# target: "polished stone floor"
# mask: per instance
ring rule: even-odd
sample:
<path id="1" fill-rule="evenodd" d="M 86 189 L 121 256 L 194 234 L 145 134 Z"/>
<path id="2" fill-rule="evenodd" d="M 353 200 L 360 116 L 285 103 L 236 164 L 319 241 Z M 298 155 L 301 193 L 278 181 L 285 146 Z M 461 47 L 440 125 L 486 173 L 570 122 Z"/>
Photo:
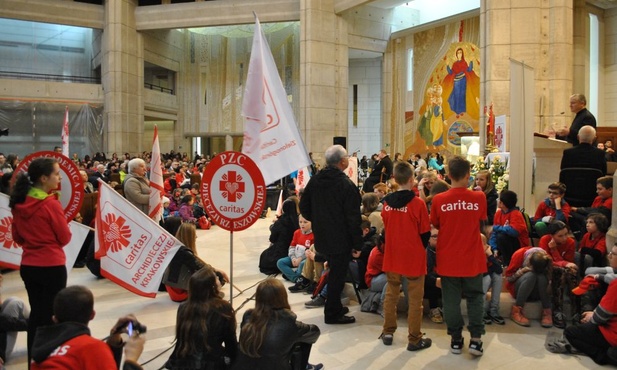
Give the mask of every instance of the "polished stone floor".
<path id="1" fill-rule="evenodd" d="M 465 351 L 460 356 L 449 353 L 449 337 L 446 333 L 444 324 L 434 324 L 425 316 L 422 329 L 434 341 L 431 348 L 418 352 L 406 352 L 406 320 L 403 313 L 399 315 L 400 330 L 395 333 L 393 346 L 385 347 L 378 338 L 381 331 L 382 316 L 361 312 L 356 301 L 351 301 L 350 310 L 357 320 L 355 324 L 338 326 L 324 324 L 321 309 L 305 309 L 304 302 L 308 300 L 308 295 L 292 294 L 289 298 L 292 308 L 301 321 L 318 325 L 321 330 L 321 336 L 311 352 L 310 363 L 324 363 L 326 369 L 517 369 L 533 368 L 545 370 L 554 369 L 590 369 L 601 368 L 584 356 L 555 355 L 545 350 L 544 345 L 547 330 L 540 327 L 539 322 L 533 321 L 531 328 L 523 328 L 508 320 L 505 326 L 489 325 L 484 339 L 485 355 L 476 359 Z M 178 304 L 171 301 L 166 293 L 161 293 L 154 299 L 139 297 L 107 280 L 98 280 L 85 269 L 74 269 L 69 275 L 69 284 L 87 285 L 94 293 L 96 316 L 90 324 L 93 337 L 102 338 L 106 336 L 118 317 L 133 312 L 148 328 L 146 347 L 140 359 L 146 369 L 160 369 L 171 352 L 161 353 L 171 347 L 174 336 L 176 311 Z M 229 272 L 230 268 L 230 244 L 233 243 L 233 269 L 234 283 L 242 292 L 235 290 L 232 305 L 238 310 L 237 318 L 241 318 L 243 311 L 255 305 L 251 299 L 258 282 L 266 277 L 258 271 L 259 254 L 268 245 L 269 227 L 273 219 L 259 219 L 256 224 L 244 231 L 234 233 L 232 238 L 229 233 L 215 226 L 210 230 L 198 232 L 199 256 L 214 266 Z M 26 299 L 26 293 L 18 272 L 4 274 L 2 293 L 3 297 L 16 296 Z M 5 367 L 10 370 L 26 369 L 25 333 L 20 333 L 13 357 Z M 509 307 L 502 307 L 502 313 L 508 312 Z M 231 292 L 226 288 L 225 293 L 228 298 Z"/>

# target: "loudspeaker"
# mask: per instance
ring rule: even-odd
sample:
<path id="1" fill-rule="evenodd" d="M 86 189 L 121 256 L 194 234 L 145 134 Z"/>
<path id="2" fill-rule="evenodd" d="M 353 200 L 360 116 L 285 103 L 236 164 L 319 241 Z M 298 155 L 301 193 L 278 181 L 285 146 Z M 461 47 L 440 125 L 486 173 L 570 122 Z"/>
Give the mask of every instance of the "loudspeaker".
<path id="1" fill-rule="evenodd" d="M 333 145 L 339 145 L 343 146 L 346 150 L 346 137 L 333 137 Z"/>

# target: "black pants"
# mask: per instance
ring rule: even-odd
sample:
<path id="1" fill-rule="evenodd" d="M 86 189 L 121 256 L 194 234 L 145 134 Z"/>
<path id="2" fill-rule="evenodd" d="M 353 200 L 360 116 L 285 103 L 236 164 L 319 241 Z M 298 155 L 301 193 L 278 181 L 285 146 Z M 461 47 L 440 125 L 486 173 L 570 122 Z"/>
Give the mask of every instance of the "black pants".
<path id="1" fill-rule="evenodd" d="M 327 255 L 329 268 L 327 296 L 324 311 L 325 320 L 334 320 L 341 316 L 342 307 L 341 300 L 341 295 L 344 288 L 346 278 L 349 267 L 349 263 L 351 259 L 351 252 Z"/>
<path id="2" fill-rule="evenodd" d="M 497 247 L 499 252 L 503 259 L 503 265 L 505 266 L 509 265 L 512 256 L 520 247 L 520 243 L 518 237 L 514 237 L 506 235 L 500 232 L 497 236 Z"/>
<path id="3" fill-rule="evenodd" d="M 292 349 L 291 362 L 291 370 L 305 370 L 307 367 L 310 354 L 312 346 L 312 344 L 308 343 L 296 343 Z"/>
<path id="4" fill-rule="evenodd" d="M 429 300 L 429 308 L 432 309 L 440 307 L 439 302 L 441 298 L 442 294 L 441 288 L 439 288 L 432 282 L 425 278 L 424 285 L 424 298 Z"/>
<path id="5" fill-rule="evenodd" d="M 599 329 L 598 325 L 590 323 L 586 323 L 580 325 L 570 326 L 565 329 L 564 334 L 566 338 L 574 347 L 588 356 L 596 363 L 602 365 L 606 364 L 617 365 L 617 364 L 607 356 L 607 352 L 611 345 L 606 340 Z"/>
<path id="6" fill-rule="evenodd" d="M 52 318 L 54 298 L 59 291 L 66 287 L 67 279 L 67 273 L 65 265 L 45 267 L 20 265 L 20 274 L 25 284 L 31 309 L 28 325 L 27 345 L 28 351 L 28 363 L 30 363 L 32 346 L 37 328 L 39 327 L 53 324 Z"/>

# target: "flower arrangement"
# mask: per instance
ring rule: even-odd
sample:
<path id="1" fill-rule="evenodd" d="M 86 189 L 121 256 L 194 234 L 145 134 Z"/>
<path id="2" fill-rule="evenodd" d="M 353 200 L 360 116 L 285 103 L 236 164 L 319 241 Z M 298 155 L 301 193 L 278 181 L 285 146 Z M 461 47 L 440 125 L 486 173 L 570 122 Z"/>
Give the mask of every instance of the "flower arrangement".
<path id="1" fill-rule="evenodd" d="M 508 190 L 509 180 L 509 172 L 506 166 L 506 163 L 502 161 L 499 156 L 494 156 L 490 166 L 487 166 L 485 157 L 480 157 L 473 166 L 471 175 L 474 180 L 478 171 L 485 170 L 489 170 L 493 182 L 498 193 L 504 190 Z"/>

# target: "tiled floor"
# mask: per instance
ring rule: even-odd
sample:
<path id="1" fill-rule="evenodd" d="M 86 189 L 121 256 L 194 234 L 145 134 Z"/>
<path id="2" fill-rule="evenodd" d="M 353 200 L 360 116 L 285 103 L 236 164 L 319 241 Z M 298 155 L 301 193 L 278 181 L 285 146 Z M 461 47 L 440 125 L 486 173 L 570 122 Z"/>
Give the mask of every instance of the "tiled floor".
<path id="1" fill-rule="evenodd" d="M 360 312 L 358 304 L 353 300 L 349 308 L 357 320 L 356 324 L 339 326 L 324 325 L 321 309 L 305 309 L 303 303 L 308 300 L 308 295 L 292 294 L 289 298 L 292 308 L 302 322 L 317 324 L 321 329 L 322 333 L 311 354 L 311 363 L 323 363 L 326 369 L 516 369 L 534 368 L 544 370 L 555 369 L 600 369 L 588 357 L 556 355 L 545 350 L 543 346 L 547 331 L 534 321 L 531 328 L 522 328 L 508 320 L 505 326 L 488 325 L 484 341 L 485 354 L 480 358 L 474 358 L 465 350 L 460 356 L 449 353 L 449 338 L 446 333 L 444 324 L 435 324 L 425 317 L 422 328 L 433 341 L 433 346 L 429 349 L 414 353 L 406 351 L 406 319 L 399 317 L 400 330 L 396 332 L 393 345 L 387 348 L 377 339 L 381 331 L 382 318 L 378 315 Z M 140 360 L 145 363 L 170 347 L 174 337 L 175 319 L 178 304 L 171 302 L 166 293 L 161 293 L 154 299 L 139 297 L 106 280 L 98 280 L 85 269 L 74 269 L 69 276 L 69 284 L 84 284 L 94 292 L 96 316 L 90 325 L 93 337 L 104 338 L 118 317 L 133 312 L 148 328 L 146 348 Z M 266 277 L 257 268 L 260 253 L 268 244 L 270 219 L 262 219 L 246 231 L 233 233 L 233 266 L 234 284 L 245 292 L 239 293 L 234 290 L 233 306 L 238 309 L 237 318 L 241 318 L 243 311 L 255 305 L 250 299 L 255 291 L 256 284 Z M 198 231 L 199 256 L 218 268 L 230 271 L 229 254 L 231 238 L 229 232 L 214 227 L 207 231 Z M 5 297 L 13 295 L 26 300 L 26 294 L 18 272 L 4 274 L 2 293 Z M 26 369 L 25 334 L 20 333 L 14 355 L 5 368 L 11 370 Z M 159 369 L 171 353 L 167 352 L 145 365 L 144 369 Z M 229 288 L 224 291 L 229 298 Z"/>

